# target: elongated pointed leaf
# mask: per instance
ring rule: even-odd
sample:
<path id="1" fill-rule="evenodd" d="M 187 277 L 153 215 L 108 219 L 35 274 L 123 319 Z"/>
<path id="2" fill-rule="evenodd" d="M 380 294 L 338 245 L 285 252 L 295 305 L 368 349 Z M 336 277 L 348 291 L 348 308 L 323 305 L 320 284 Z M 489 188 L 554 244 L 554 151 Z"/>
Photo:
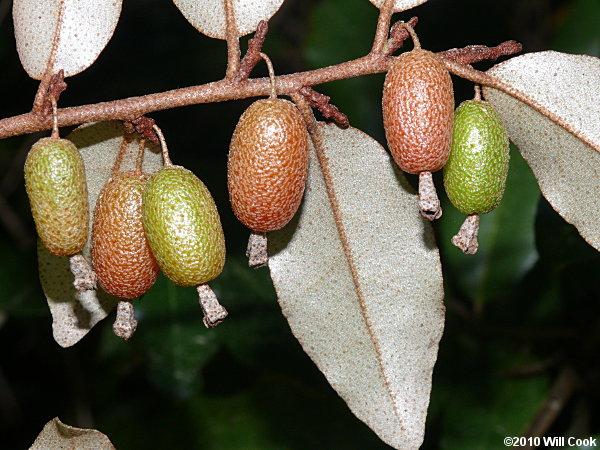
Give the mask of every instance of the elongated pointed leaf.
<path id="1" fill-rule="evenodd" d="M 444 324 L 443 292 L 440 261 L 431 228 L 419 215 L 415 194 L 382 147 L 373 139 L 356 129 L 341 130 L 334 125 L 322 125 L 324 146 L 321 161 L 327 166 L 323 168 L 312 150 L 309 174 L 304 201 L 298 218 L 282 230 L 269 235 L 269 266 L 282 309 L 297 339 L 357 417 L 365 422 L 387 443 L 397 448 L 417 448 L 422 442 L 431 385 L 431 377 Z M 339 222 L 334 219 L 334 208 L 326 190 L 326 177 L 334 195 Z"/>
<path id="2" fill-rule="evenodd" d="M 185 17 L 197 30 L 206 35 L 215 38 L 222 39 L 226 39 L 225 0 L 173 0 L 175 4 Z M 258 25 L 261 20 L 268 20 L 275 14 L 282 4 L 284 0 L 232 0 L 233 4 L 238 35 L 243 36 L 255 31 Z"/>
<path id="3" fill-rule="evenodd" d="M 54 74 L 63 69 L 66 76 L 72 76 L 84 70 L 94 62 L 111 38 L 121 12 L 122 0 L 16 0 L 13 4 L 13 18 L 17 48 L 22 65 L 30 76 L 35 79 L 41 79 L 49 67 Z"/>
<path id="4" fill-rule="evenodd" d="M 53 319 L 53 335 L 59 345 L 66 347 L 73 345 L 86 335 L 93 326 L 108 315 L 119 299 L 109 295 L 98 288 L 98 291 L 77 292 L 72 285 L 73 277 L 70 271 L 68 258 L 52 256 L 40 243 L 38 247 L 38 256 L 40 279 Z M 126 145 L 121 166 L 122 171 L 134 168 L 140 142 L 136 139 L 124 143 L 124 132 L 122 124 L 116 121 L 106 122 L 84 125 L 77 129 L 67 137 L 79 148 L 85 165 L 91 223 L 97 198 L 101 189 L 108 180 L 121 146 Z M 162 155 L 156 146 L 146 146 L 142 168 L 146 172 L 150 174 L 162 166 Z M 90 236 L 82 252 L 89 262 Z"/>
<path id="5" fill-rule="evenodd" d="M 395 12 L 399 12 L 407 10 L 422 4 L 429 0 L 395 0 L 393 11 Z M 368 0 L 374 5 L 381 9 L 383 6 L 386 0 Z"/>
<path id="6" fill-rule="evenodd" d="M 62 423 L 57 416 L 46 424 L 30 448 L 32 450 L 67 449 L 90 450 L 115 450 L 114 446 L 106 435 L 94 429 L 85 429 L 73 427 Z"/>
<path id="7" fill-rule="evenodd" d="M 487 72 L 513 88 L 522 92 L 541 105 L 553 116 L 553 120 L 541 114 L 529 106 L 495 89 L 485 88 L 484 93 L 487 99 L 499 109 L 511 137 L 533 170 L 543 194 L 556 211 L 568 222 L 573 224 L 585 240 L 600 251 L 600 152 L 600 62 L 599 58 L 548 51 L 523 55 L 498 65 Z"/>

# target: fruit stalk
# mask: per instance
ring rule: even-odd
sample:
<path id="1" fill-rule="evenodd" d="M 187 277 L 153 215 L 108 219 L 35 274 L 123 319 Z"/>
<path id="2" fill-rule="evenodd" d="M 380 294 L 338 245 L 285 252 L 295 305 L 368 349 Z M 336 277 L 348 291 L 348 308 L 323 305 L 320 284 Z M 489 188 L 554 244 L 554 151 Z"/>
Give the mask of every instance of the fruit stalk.
<path id="1" fill-rule="evenodd" d="M 204 315 L 203 322 L 207 328 L 211 328 L 221 323 L 228 315 L 227 311 L 218 301 L 216 296 L 210 287 L 206 284 L 197 285 L 197 290 L 199 297 L 199 302 Z"/>
<path id="2" fill-rule="evenodd" d="M 88 290 L 95 290 L 97 286 L 97 277 L 87 260 L 79 253 L 69 257 L 70 270 L 74 277 L 73 286 L 80 292 Z"/>
<path id="3" fill-rule="evenodd" d="M 113 331 L 115 335 L 127 341 L 134 333 L 137 327 L 138 322 L 135 318 L 133 304 L 129 301 L 123 300 L 118 303 L 116 320 L 113 325 Z"/>
<path id="4" fill-rule="evenodd" d="M 419 209 L 422 216 L 431 221 L 438 219 L 442 216 L 442 210 L 441 206 L 432 177 L 432 173 L 428 171 L 419 173 Z"/>
<path id="5" fill-rule="evenodd" d="M 262 267 L 268 264 L 267 243 L 268 245 L 266 233 L 260 232 L 252 231 L 249 238 L 246 254 L 248 258 L 248 266 L 255 268 Z"/>
<path id="6" fill-rule="evenodd" d="M 479 214 L 472 214 L 467 216 L 458 232 L 451 240 L 452 244 L 454 245 L 465 253 L 471 255 L 476 253 L 478 249 Z"/>

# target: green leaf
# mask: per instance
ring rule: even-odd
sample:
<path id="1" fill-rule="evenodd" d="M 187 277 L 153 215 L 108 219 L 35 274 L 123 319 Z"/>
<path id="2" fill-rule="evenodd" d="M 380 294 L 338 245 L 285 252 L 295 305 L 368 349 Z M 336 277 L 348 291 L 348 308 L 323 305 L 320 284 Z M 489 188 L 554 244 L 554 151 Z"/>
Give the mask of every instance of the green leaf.
<path id="1" fill-rule="evenodd" d="M 444 344 L 440 354 L 440 366 L 445 369 L 436 380 L 432 394 L 431 421 L 440 423 L 442 430 L 439 447 L 445 450 L 489 450 L 506 448 L 502 439 L 507 436 L 520 436 L 545 399 L 549 386 L 547 375 L 515 376 L 507 373 L 536 362 L 537 361 L 525 352 L 518 352 L 504 344 L 493 342 L 483 342 L 473 336 L 454 336 L 453 342 Z"/>
<path id="2" fill-rule="evenodd" d="M 596 56 L 600 56 L 600 28 L 598 25 L 598 17 L 600 17 L 600 3 L 596 0 L 574 0 L 571 4 L 567 18 L 562 25 L 554 40 L 552 48 L 571 53 L 578 53 Z"/>
<path id="3" fill-rule="evenodd" d="M 445 268 L 452 275 L 447 278 L 454 282 L 465 296 L 476 302 L 484 303 L 506 297 L 514 286 L 534 264 L 537 259 L 535 244 L 534 228 L 537 206 L 540 195 L 534 176 L 526 163 L 515 148 L 511 145 L 511 156 L 508 176 L 504 196 L 499 206 L 491 212 L 480 216 L 479 249 L 475 255 L 466 255 L 450 243 L 450 239 L 457 232 L 465 216 L 454 208 L 446 198 L 443 203 L 443 215 L 439 222 L 441 239 L 440 246 L 444 254 Z"/>
<path id="4" fill-rule="evenodd" d="M 364 0 L 328 0 L 317 4 L 311 13 L 309 31 L 304 46 L 304 53 L 310 69 L 315 69 L 361 57 L 367 54 L 371 49 L 373 36 L 376 27 L 378 10 Z M 382 142 L 384 138 L 382 126 L 381 96 L 384 74 L 368 76 L 361 76 L 316 87 L 317 90 L 332 97 L 331 103 L 335 105 L 348 116 L 351 125 L 362 130 Z"/>
<path id="5" fill-rule="evenodd" d="M 216 349 L 216 336 L 212 331 L 205 328 L 201 319 L 202 314 L 195 289 L 178 287 L 161 274 L 152 289 L 138 302 L 134 302 L 139 323 L 134 339 L 142 348 L 148 368 L 148 373 L 151 380 L 162 389 L 174 393 L 179 396 L 187 396 L 200 388 L 200 369 L 211 357 Z"/>

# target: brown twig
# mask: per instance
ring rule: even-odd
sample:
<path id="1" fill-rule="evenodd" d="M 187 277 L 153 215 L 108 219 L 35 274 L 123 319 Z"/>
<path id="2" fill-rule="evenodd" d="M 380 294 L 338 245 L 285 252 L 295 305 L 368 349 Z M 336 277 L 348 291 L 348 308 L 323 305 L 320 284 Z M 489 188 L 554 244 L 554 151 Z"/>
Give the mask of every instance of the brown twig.
<path id="1" fill-rule="evenodd" d="M 562 371 L 553 385 L 545 402 L 523 436 L 526 437 L 540 437 L 545 435 L 577 388 L 579 383 L 579 379 L 575 371 L 572 367 L 567 366 Z M 535 448 L 534 446 L 523 447 L 529 449 Z"/>
<path id="2" fill-rule="evenodd" d="M 299 91 L 308 101 L 311 107 L 318 109 L 326 119 L 332 119 L 336 124 L 342 128 L 348 128 L 350 124 L 346 115 L 339 110 L 336 106 L 329 103 L 330 97 L 320 93 L 308 86 L 304 86 Z"/>
<path id="3" fill-rule="evenodd" d="M 269 94 L 271 85 L 268 77 L 256 79 L 250 79 L 243 83 L 233 83 L 228 80 L 222 80 L 202 85 L 184 88 L 148 95 L 61 109 L 58 110 L 58 125 L 62 127 L 97 121 L 118 120 L 131 120 L 151 112 L 198 104 L 242 99 L 252 97 L 265 96 Z M 387 71 L 395 59 L 378 56 L 368 56 L 336 65 L 305 72 L 276 77 L 279 95 L 295 92 L 304 85 L 316 85 L 332 81 Z M 51 117 L 44 118 L 34 112 L 0 120 L 0 138 L 30 133 L 50 129 L 52 125 Z"/>
<path id="4" fill-rule="evenodd" d="M 271 83 L 269 77 L 255 79 L 249 79 L 242 83 L 233 83 L 226 79 L 197 86 L 178 89 L 148 95 L 61 109 L 58 110 L 58 126 L 68 126 L 97 121 L 118 120 L 131 120 L 152 112 L 196 104 L 226 101 L 269 95 Z M 380 55 L 368 55 L 361 58 L 319 69 L 276 77 L 278 91 L 279 95 L 288 95 L 297 91 L 304 86 L 312 86 L 338 80 L 356 77 L 364 75 L 386 72 L 397 59 Z M 492 76 L 445 58 L 444 62 L 449 71 L 457 75 L 483 85 L 496 88 L 520 100 L 524 100 L 537 110 L 548 117 L 553 118 L 552 114 L 525 95 Z M 50 129 L 52 125 L 52 119 L 32 112 L 0 120 L 0 139 Z M 585 142 L 590 142 L 568 128 L 567 129 Z M 591 143 L 592 148 L 597 148 Z"/>
<path id="5" fill-rule="evenodd" d="M 441 57 L 464 65 L 487 60 L 495 60 L 500 57 L 512 55 L 522 51 L 522 45 L 514 41 L 506 41 L 494 47 L 489 47 L 482 45 L 472 45 L 458 49 L 452 49 L 437 53 Z"/>
<path id="6" fill-rule="evenodd" d="M 241 56 L 239 42 L 239 37 L 237 29 L 235 13 L 233 5 L 233 0 L 225 0 L 226 30 L 226 36 L 228 55 L 226 75 L 226 79 L 232 79 L 238 72 L 240 65 L 240 58 Z"/>
<path id="7" fill-rule="evenodd" d="M 253 69 L 260 60 L 261 59 L 260 55 L 268 30 L 268 22 L 263 20 L 259 24 L 254 36 L 248 41 L 248 49 L 241 62 L 239 70 L 233 79 L 234 82 L 241 82 L 247 80 Z"/>
<path id="8" fill-rule="evenodd" d="M 406 27 L 404 26 L 405 22 L 403 21 L 397 21 L 392 27 L 390 31 L 390 37 L 387 42 L 383 52 L 385 56 L 390 56 L 397 50 L 403 46 L 404 42 L 410 35 Z M 417 25 L 418 21 L 418 17 L 414 16 L 406 23 L 413 28 Z"/>

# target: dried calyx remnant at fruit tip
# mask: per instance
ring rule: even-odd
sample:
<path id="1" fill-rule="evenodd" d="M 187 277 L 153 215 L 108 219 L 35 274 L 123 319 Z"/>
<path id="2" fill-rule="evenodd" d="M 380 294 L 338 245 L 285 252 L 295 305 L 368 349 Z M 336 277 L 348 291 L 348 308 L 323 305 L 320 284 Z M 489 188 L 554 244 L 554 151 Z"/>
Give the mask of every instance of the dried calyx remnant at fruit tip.
<path id="1" fill-rule="evenodd" d="M 459 232 L 452 240 L 453 244 L 469 255 L 477 252 L 478 215 L 491 211 L 498 205 L 503 195 L 508 171 L 509 159 L 509 139 L 501 118 L 491 104 L 477 100 L 469 100 L 462 103 L 456 110 L 451 151 L 449 159 L 444 169 L 444 183 L 447 194 L 453 205 L 468 216 Z"/>
<path id="2" fill-rule="evenodd" d="M 147 175 L 134 171 L 116 173 L 103 188 L 95 208 L 92 232 L 92 259 L 99 283 L 106 292 L 117 297 L 132 299 L 140 296 L 149 290 L 156 280 L 159 269 L 144 232 L 142 221 L 142 196 L 147 179 Z"/>
<path id="3" fill-rule="evenodd" d="M 219 215 L 212 196 L 204 184 L 190 171 L 182 167 L 171 165 L 165 144 L 159 129 L 155 127 L 159 135 L 165 156 L 165 167 L 156 172 L 150 177 L 143 195 L 143 226 L 152 250 L 161 269 L 168 278 L 176 284 L 182 286 L 197 286 L 201 305 L 205 315 L 204 324 L 208 327 L 218 324 L 227 316 L 227 312 L 218 302 L 206 284 L 221 273 L 225 260 L 225 242 Z"/>
<path id="4" fill-rule="evenodd" d="M 284 99 L 271 98 L 257 100 L 242 115 L 232 136 L 228 162 L 228 187 L 232 208 L 237 218 L 255 233 L 249 242 L 250 265 L 257 266 L 266 264 L 266 249 L 261 252 L 266 246 L 266 239 L 264 233 L 282 228 L 291 220 L 300 205 L 304 191 L 308 168 L 308 134 L 305 123 L 299 111 L 294 104 Z M 265 256 L 256 258 L 257 252 Z"/>
<path id="5" fill-rule="evenodd" d="M 38 234 L 46 249 L 54 256 L 69 256 L 71 269 L 75 276 L 74 285 L 80 291 L 95 289 L 96 285 L 95 275 L 80 253 L 87 241 L 88 235 L 89 208 L 84 165 L 78 150 L 70 140 L 51 137 L 41 139 L 34 144 L 27 157 L 24 170 L 25 184 Z"/>
<path id="6" fill-rule="evenodd" d="M 426 175 L 421 177 L 419 193 L 421 214 L 429 220 L 441 217 L 441 208 L 429 173 L 439 170 L 444 166 L 450 151 L 454 106 L 454 99 L 452 82 L 449 74 L 440 58 L 431 52 L 421 49 L 413 29 L 408 24 L 404 24 L 412 35 L 415 49 L 400 56 L 386 75 L 384 86 L 382 103 L 384 124 L 388 145 L 394 159 L 401 169 L 409 173 Z"/>

